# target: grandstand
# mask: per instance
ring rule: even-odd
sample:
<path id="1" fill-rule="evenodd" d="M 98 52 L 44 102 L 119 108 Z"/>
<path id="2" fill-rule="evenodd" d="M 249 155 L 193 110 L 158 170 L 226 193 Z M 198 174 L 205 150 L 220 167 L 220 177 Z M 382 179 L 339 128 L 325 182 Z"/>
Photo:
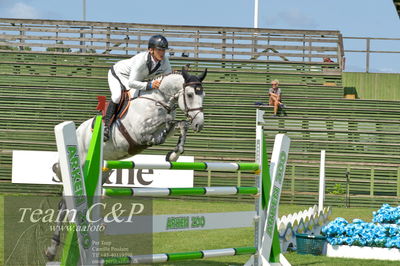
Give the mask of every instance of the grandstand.
<path id="1" fill-rule="evenodd" d="M 343 40 L 339 31 L 270 30 L 266 29 L 197 27 L 68 21 L 0 19 L 0 92 L 0 167 L 0 190 L 14 192 L 27 191 L 27 186 L 21 187 L 10 183 L 12 150 L 55 150 L 53 131 L 54 124 L 71 119 L 79 123 L 96 114 L 97 95 L 109 95 L 107 80 L 107 69 L 118 60 L 132 56 L 137 52 L 145 50 L 148 37 L 161 31 L 170 41 L 170 59 L 174 69 L 178 70 L 188 63 L 192 72 L 200 72 L 207 67 L 209 71 L 205 84 L 206 96 L 205 104 L 206 126 L 200 134 L 189 133 L 185 155 L 194 155 L 197 160 L 254 161 L 256 102 L 268 103 L 267 91 L 273 79 L 280 79 L 287 116 L 272 118 L 271 107 L 261 107 L 267 110 L 266 116 L 268 144 L 271 148 L 275 133 L 286 133 L 293 139 L 282 197 L 283 202 L 309 205 L 317 202 L 318 194 L 319 152 L 324 148 L 327 153 L 327 205 L 348 205 L 348 197 L 352 206 L 374 206 L 384 203 L 397 203 L 400 196 L 400 141 L 398 137 L 400 130 L 400 104 L 396 101 L 345 99 L 343 87 Z M 212 185 L 252 185 L 253 177 L 242 174 L 239 179 L 231 174 L 213 174 Z M 149 149 L 145 153 L 158 154 L 167 152 L 177 139 L 171 139 L 167 144 Z M 60 189 L 41 186 L 28 186 L 32 193 L 56 193 Z M 196 185 L 207 185 L 208 178 L 207 174 L 196 173 Z M 333 59 L 333 63 L 322 62 L 325 57 Z M 348 195 L 342 191 L 337 191 L 338 185 L 348 191 Z"/>
<path id="2" fill-rule="evenodd" d="M 398 0 L 393 0 L 393 2 L 397 11 L 399 15 L 400 18 L 400 1 Z"/>

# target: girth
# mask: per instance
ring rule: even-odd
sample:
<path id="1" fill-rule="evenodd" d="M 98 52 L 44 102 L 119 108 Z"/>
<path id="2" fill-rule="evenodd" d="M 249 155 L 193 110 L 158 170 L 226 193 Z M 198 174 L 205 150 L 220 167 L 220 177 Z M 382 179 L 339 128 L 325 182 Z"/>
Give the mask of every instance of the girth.
<path id="1" fill-rule="evenodd" d="M 128 152 L 130 155 L 134 155 L 139 153 L 144 150 L 150 146 L 144 145 L 140 145 L 135 141 L 133 139 L 119 118 L 116 121 L 116 124 L 118 128 L 121 133 L 125 138 L 127 141 L 129 145 Z"/>
<path id="2" fill-rule="evenodd" d="M 145 96 L 131 97 L 130 98 L 129 91 L 125 91 L 123 94 L 123 100 L 121 99 L 120 105 L 121 105 L 125 106 L 119 110 L 119 114 L 118 117 L 115 122 L 119 130 L 124 137 L 127 141 L 129 145 L 128 152 L 130 155 L 134 155 L 139 153 L 150 146 L 148 145 L 141 145 L 136 142 L 130 135 L 128 131 L 124 125 L 123 124 L 121 120 L 126 113 L 128 109 L 130 106 L 130 102 L 136 99 L 144 99 L 149 100 L 155 102 L 155 104 L 161 106 L 166 109 L 169 114 L 174 109 L 162 102 Z"/>
<path id="3" fill-rule="evenodd" d="M 139 153 L 150 146 L 146 145 L 141 145 L 139 144 L 132 138 L 124 125 L 121 120 L 123 118 L 127 111 L 129 107 L 131 99 L 128 91 L 124 90 L 126 91 L 122 91 L 121 99 L 119 103 L 117 111 L 113 118 L 112 124 L 115 123 L 118 129 L 127 141 L 129 146 L 128 147 L 128 154 L 133 155 L 134 155 Z M 101 109 L 103 117 L 104 117 L 105 113 L 106 108 L 107 110 L 106 104 L 102 103 L 104 105 Z M 92 131 L 93 130 L 94 122 L 94 118 L 91 127 Z M 99 102 L 100 104 L 100 100 L 106 101 L 105 100 L 101 98 L 101 100 L 99 97 Z"/>

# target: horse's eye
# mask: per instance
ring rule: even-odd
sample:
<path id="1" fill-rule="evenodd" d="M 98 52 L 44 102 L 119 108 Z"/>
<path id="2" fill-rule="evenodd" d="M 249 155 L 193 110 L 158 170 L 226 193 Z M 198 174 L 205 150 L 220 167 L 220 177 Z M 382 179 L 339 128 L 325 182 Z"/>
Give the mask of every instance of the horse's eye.
<path id="1" fill-rule="evenodd" d="M 193 98 L 194 94 L 193 96 L 193 93 L 189 93 L 187 94 L 188 98 Z"/>

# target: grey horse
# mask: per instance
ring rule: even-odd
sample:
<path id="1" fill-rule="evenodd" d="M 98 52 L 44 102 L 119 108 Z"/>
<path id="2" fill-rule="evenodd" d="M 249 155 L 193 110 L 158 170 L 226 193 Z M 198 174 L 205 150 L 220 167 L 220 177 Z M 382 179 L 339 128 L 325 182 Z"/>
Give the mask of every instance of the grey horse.
<path id="1" fill-rule="evenodd" d="M 180 128 L 180 138 L 174 150 L 168 153 L 166 159 L 168 161 L 176 161 L 181 153 L 184 151 L 184 144 L 189 123 L 195 132 L 201 131 L 204 125 L 203 101 L 205 94 L 203 90 L 202 83 L 207 73 L 206 69 L 200 76 L 190 75 L 184 68 L 181 74 L 172 74 L 161 77 L 161 84 L 159 89 L 144 91 L 136 97 L 130 96 L 131 103 L 125 115 L 114 123 L 111 128 L 110 140 L 104 143 L 104 159 L 109 160 L 117 160 L 126 158 L 134 155 L 151 146 L 163 144 L 169 136 L 173 135 L 175 129 Z M 89 119 L 81 124 L 77 130 L 78 142 L 81 154 L 80 158 L 85 158 L 89 145 L 92 134 L 91 128 L 93 119 Z M 188 119 L 187 121 L 176 121 L 176 110 L 178 106 L 185 114 Z"/>

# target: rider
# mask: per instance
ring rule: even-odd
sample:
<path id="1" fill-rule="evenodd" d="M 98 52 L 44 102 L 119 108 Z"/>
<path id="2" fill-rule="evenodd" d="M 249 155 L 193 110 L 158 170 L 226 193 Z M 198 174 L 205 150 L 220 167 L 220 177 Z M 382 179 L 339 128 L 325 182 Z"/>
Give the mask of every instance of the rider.
<path id="1" fill-rule="evenodd" d="M 163 35 L 153 35 L 148 42 L 148 51 L 142 52 L 128 59 L 122 60 L 116 63 L 108 72 L 108 81 L 111 94 L 111 100 L 109 103 L 104 120 L 104 141 L 108 140 L 110 136 L 110 129 L 112 118 L 116 111 L 121 97 L 122 91 L 134 89 L 133 95 L 137 96 L 139 90 L 145 90 L 158 89 L 160 85 L 160 80 L 147 81 L 158 75 L 171 73 L 172 71 L 168 58 L 165 56 L 165 52 L 168 47 L 168 41 Z"/>

